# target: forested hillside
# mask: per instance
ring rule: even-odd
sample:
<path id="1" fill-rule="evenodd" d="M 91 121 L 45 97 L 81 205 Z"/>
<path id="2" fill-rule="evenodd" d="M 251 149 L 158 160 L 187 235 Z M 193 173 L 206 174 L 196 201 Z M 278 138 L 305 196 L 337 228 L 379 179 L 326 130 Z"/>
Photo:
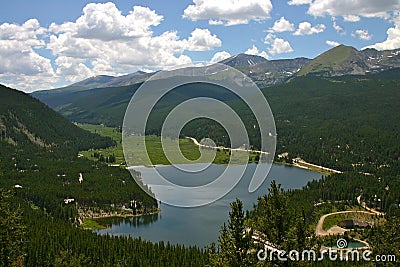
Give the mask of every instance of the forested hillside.
<path id="1" fill-rule="evenodd" d="M 44 211 L 36 208 L 17 197 L 13 197 L 9 191 L 0 188 L 0 211 L 2 215 L 0 219 L 0 240 L 2 245 L 0 249 L 0 266 L 7 266 L 101 266 L 149 266 L 204 266 L 207 261 L 207 256 L 197 248 L 180 246 L 162 242 L 156 244 L 129 237 L 121 237 L 99 236 L 94 233 L 80 229 L 68 222 L 56 217 L 51 216 Z"/>
<path id="2" fill-rule="evenodd" d="M 155 200 L 142 191 L 132 179 L 128 171 L 118 168 L 110 168 L 100 162 L 94 163 L 88 160 L 78 157 L 78 151 L 94 148 L 104 148 L 115 144 L 112 139 L 88 132 L 76 126 L 40 102 L 25 94 L 2 86 L 0 92 L 0 141 L 2 148 L 0 152 L 1 167 L 0 178 L 0 186 L 7 188 L 16 187 L 18 195 L 34 204 L 47 209 L 50 213 L 68 220 L 78 219 L 77 212 L 77 207 L 96 207 L 101 209 L 110 210 L 110 204 L 119 206 L 126 205 L 132 200 L 140 201 L 143 211 L 154 209 L 157 205 Z M 75 199 L 73 204 L 64 203 L 64 199 Z M 82 175 L 83 183 L 77 180 Z"/>
<path id="3" fill-rule="evenodd" d="M 288 152 L 294 157 L 299 156 L 313 162 L 344 170 L 355 170 L 365 172 L 380 170 L 386 172 L 397 168 L 399 155 L 399 135 L 400 115 L 396 111 L 400 107 L 397 100 L 400 96 L 399 85 L 400 70 L 393 70 L 385 73 L 362 77 L 352 76 L 326 79 L 318 78 L 305 78 L 297 79 L 288 85 L 265 91 L 273 110 L 280 137 L 278 141 L 278 152 Z M 282 95 L 291 95 L 288 99 L 284 100 Z"/>
<path id="4" fill-rule="evenodd" d="M 341 237 L 347 240 L 358 238 L 368 242 L 373 255 L 398 255 L 400 240 L 397 230 L 400 224 L 400 169 L 399 162 L 400 156 L 399 129 L 400 121 L 398 100 L 400 96 L 399 85 L 400 70 L 395 69 L 378 74 L 363 76 L 349 76 L 324 78 L 314 77 L 297 78 L 285 85 L 264 89 L 274 114 L 277 126 L 278 138 L 277 154 L 288 152 L 288 157 L 282 161 L 291 162 L 296 157 L 302 157 L 308 161 L 345 171 L 341 174 L 333 174 L 316 181 L 309 182 L 303 189 L 284 192 L 275 184 L 271 185 L 270 194 L 259 198 L 257 205 L 248 213 L 240 212 L 240 202 L 231 203 L 232 211 L 228 219 L 228 224 L 221 227 L 218 244 L 212 246 L 209 252 L 210 260 L 214 266 L 236 265 L 238 261 L 246 262 L 247 266 L 278 266 L 283 264 L 276 256 L 263 262 L 255 261 L 256 256 L 242 251 L 258 251 L 264 247 L 237 236 L 238 229 L 256 229 L 258 236 L 284 250 L 296 249 L 300 251 L 313 248 L 318 251 L 322 245 L 333 244 L 340 237 L 319 238 L 314 234 L 317 221 L 323 215 L 335 211 L 360 210 L 360 199 L 369 207 L 386 213 L 384 223 L 376 225 L 364 230 L 355 230 Z M 292 261 L 285 262 L 285 266 L 397 266 L 396 257 L 393 262 L 350 262 L 325 260 L 320 262 Z M 198 121 L 185 128 L 187 134 L 202 136 L 210 130 L 219 131 L 220 136 L 223 132 L 218 125 L 203 121 Z M 239 106 L 236 102 L 231 106 Z M 255 144 L 257 139 L 252 139 Z"/>
<path id="5" fill-rule="evenodd" d="M 0 219 L 1 233 L 0 266 L 7 266 L 204 266 L 207 258 L 198 248 L 187 248 L 166 243 L 154 244 L 126 237 L 118 237 L 100 236 L 77 227 L 81 218 L 78 209 L 82 211 L 89 210 L 96 212 L 120 212 L 123 205 L 129 206 L 130 200 L 135 200 L 137 204 L 131 213 L 139 215 L 157 210 L 157 202 L 140 189 L 127 170 L 116 167 L 109 167 L 101 162 L 94 162 L 78 157 L 78 150 L 83 149 L 107 147 L 114 144 L 113 140 L 82 130 L 40 102 L 21 92 L 1 86 L 0 91 L 0 111 L 1 133 L 0 146 Z M 84 181 L 77 181 L 81 174 Z M 70 203 L 64 201 L 73 199 Z"/>
<path id="6" fill-rule="evenodd" d="M 297 78 L 284 85 L 262 89 L 264 94 L 268 100 L 275 118 L 278 136 L 277 154 L 288 152 L 291 158 L 300 157 L 308 161 L 325 166 L 336 168 L 340 170 L 353 170 L 365 172 L 375 171 L 395 173 L 398 163 L 400 147 L 399 136 L 400 114 L 397 112 L 400 108 L 398 100 L 400 96 L 399 85 L 400 69 L 394 69 L 382 73 L 363 76 L 345 76 L 332 78 L 312 77 L 305 77 Z M 209 137 L 227 145 L 228 140 L 222 141 L 221 136 L 226 135 L 223 130 L 218 124 L 203 120 L 199 120 L 189 123 L 183 130 L 183 135 L 194 136 L 198 138 Z M 233 108 L 241 110 L 244 121 L 248 126 L 252 126 L 256 123 L 247 109 L 240 102 L 228 102 Z M 251 142 L 255 147 L 259 147 L 259 143 L 256 129 L 248 127 L 250 134 Z"/>
<path id="7" fill-rule="evenodd" d="M 111 146 L 114 144 L 112 139 L 89 133 L 81 129 L 37 100 L 21 92 L 0 85 L 0 137 L 1 141 L 17 147 L 20 146 L 31 145 L 51 150 L 85 150 L 96 147 L 98 148 Z"/>
<path id="8" fill-rule="evenodd" d="M 320 237 L 315 234 L 316 223 L 322 215 L 336 211 L 355 210 L 359 211 L 355 196 L 371 191 L 380 195 L 382 191 L 375 178 L 353 173 L 328 176 L 322 180 L 310 182 L 303 189 L 286 192 L 279 185 L 272 181 L 268 194 L 259 198 L 253 209 L 248 212 L 244 211 L 241 201 L 238 199 L 232 203 L 227 223 L 221 226 L 220 233 L 217 244 L 211 244 L 208 251 L 210 266 L 319 266 L 323 267 L 336 266 L 398 266 L 398 250 L 400 246 L 400 238 L 398 231 L 400 225 L 399 208 L 395 206 L 389 210 L 384 219 L 380 218 L 384 223 L 365 229 L 358 229 L 352 230 L 341 236 Z M 326 255 L 315 253 L 319 260 L 300 256 L 297 261 L 295 254 L 290 254 L 294 250 L 298 252 L 327 250 L 327 246 L 335 244 L 339 237 L 349 241 L 359 238 L 369 243 L 370 261 L 359 258 L 337 258 L 333 260 Z M 393 255 L 392 261 L 380 262 L 374 260 L 376 255 Z M 271 254 L 271 247 L 287 252 L 278 258 L 278 250 Z M 397 185 L 389 189 L 395 191 L 400 189 L 398 180 Z M 270 247 L 266 254 L 257 254 L 266 250 L 264 244 Z"/>
<path id="9" fill-rule="evenodd" d="M 109 88 L 100 88 L 76 92 L 72 91 L 67 91 L 55 96 L 51 98 L 46 98 L 42 101 L 70 120 L 76 122 L 94 124 L 104 124 L 108 126 L 121 127 L 126 109 L 130 100 L 136 91 L 143 83 L 133 84 L 134 85 Z M 236 99 L 235 95 L 227 90 L 214 85 L 197 83 L 198 84 L 191 84 L 183 85 L 167 94 L 154 109 L 158 110 L 174 106 L 186 99 L 201 96 L 214 98 L 225 101 Z M 40 91 L 32 95 L 40 98 Z M 160 81 L 153 81 L 152 82 L 157 83 Z"/>

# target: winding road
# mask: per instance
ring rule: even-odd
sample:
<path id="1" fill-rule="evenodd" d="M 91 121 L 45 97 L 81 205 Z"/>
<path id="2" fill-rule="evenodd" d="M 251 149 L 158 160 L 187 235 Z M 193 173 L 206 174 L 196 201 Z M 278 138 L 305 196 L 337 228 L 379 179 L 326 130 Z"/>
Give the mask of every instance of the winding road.
<path id="1" fill-rule="evenodd" d="M 307 162 L 301 159 L 299 159 L 293 162 L 293 166 L 301 168 L 310 170 L 310 167 L 318 169 L 332 173 L 342 173 L 341 171 L 333 169 L 318 165 L 310 163 Z M 194 144 L 200 147 L 204 147 L 208 148 L 225 150 L 232 151 L 238 151 L 253 152 L 263 154 L 269 154 L 268 152 L 256 150 L 251 150 L 240 148 L 229 148 L 221 146 L 211 146 L 200 144 L 195 138 L 191 137 L 186 137 L 194 142 Z"/>
<path id="2" fill-rule="evenodd" d="M 381 216 L 382 214 L 382 216 L 386 214 L 385 213 L 377 211 L 376 210 L 371 208 L 367 206 L 365 202 L 361 202 L 361 195 L 357 197 L 357 200 L 358 204 L 368 211 L 376 214 L 377 215 Z"/>
<path id="3" fill-rule="evenodd" d="M 323 170 L 328 172 L 335 173 L 342 173 L 342 171 L 337 170 L 333 169 L 318 165 L 310 163 L 309 163 L 301 159 L 296 159 L 298 160 L 294 160 L 293 165 L 297 167 L 309 169 L 309 167 L 311 167 Z"/>
<path id="4" fill-rule="evenodd" d="M 268 152 L 256 150 L 252 150 L 240 148 L 229 148 L 221 146 L 211 146 L 200 144 L 195 138 L 191 137 L 185 137 L 193 141 L 195 145 L 196 145 L 200 147 L 210 148 L 215 149 L 219 149 L 231 151 L 236 151 L 253 152 L 263 154 L 269 154 Z"/>

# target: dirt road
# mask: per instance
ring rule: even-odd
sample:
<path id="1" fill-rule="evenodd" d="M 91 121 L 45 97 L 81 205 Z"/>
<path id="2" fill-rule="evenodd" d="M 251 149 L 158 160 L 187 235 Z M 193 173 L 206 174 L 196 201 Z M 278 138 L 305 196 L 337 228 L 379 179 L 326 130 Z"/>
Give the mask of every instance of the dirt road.
<path id="1" fill-rule="evenodd" d="M 352 213 L 363 213 L 371 215 L 375 215 L 377 214 L 373 212 L 363 211 L 341 211 L 339 212 L 335 212 L 326 214 L 320 217 L 320 218 L 316 227 L 316 235 L 319 236 L 325 236 L 332 235 L 343 234 L 343 233 L 348 230 L 342 228 L 338 226 L 331 227 L 328 231 L 323 230 L 323 225 L 325 218 L 331 215 L 339 214 Z"/>

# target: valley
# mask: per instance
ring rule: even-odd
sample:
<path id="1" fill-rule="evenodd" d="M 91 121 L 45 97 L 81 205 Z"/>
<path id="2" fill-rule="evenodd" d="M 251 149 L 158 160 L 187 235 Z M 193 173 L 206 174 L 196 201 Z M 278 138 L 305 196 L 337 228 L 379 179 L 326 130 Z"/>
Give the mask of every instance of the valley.
<path id="1" fill-rule="evenodd" d="M 0 10 L 0 267 L 377 267 L 395 267 L 400 265 L 400 0 L 375 1 L 371 0 L 200 0 L 166 1 L 153 0 L 61 1 L 3 1 Z"/>
<path id="2" fill-rule="evenodd" d="M 257 265 L 255 254 L 246 252 L 263 249 L 244 229 L 254 229 L 278 249 L 317 249 L 334 244 L 339 237 L 366 242 L 374 255 L 384 253 L 397 254 L 400 242 L 397 232 L 400 224 L 399 105 L 399 50 L 377 52 L 370 49 L 358 51 L 350 47 L 339 46 L 313 59 L 298 58 L 291 60 L 269 61 L 259 57 L 240 54 L 221 62 L 245 72 L 259 85 L 274 114 L 277 131 L 277 143 L 274 169 L 279 170 L 266 180 L 257 194 L 246 199 L 247 183 L 220 201 L 208 206 L 207 217 L 200 209 L 186 213 L 159 202 L 142 190 L 143 184 L 137 185 L 126 166 L 122 142 L 122 123 L 129 100 L 149 74 L 144 72 L 120 77 L 103 76 L 88 79 L 68 87 L 46 91 L 39 91 L 29 95 L 4 86 L 0 87 L 0 207 L 7 215 L 1 221 L 2 235 L 12 247 L 22 240 L 30 240 L 13 257 L 14 262 L 23 258 L 26 266 L 56 265 L 63 261 L 75 262 L 77 266 L 220 266 L 234 262 L 233 254 L 251 266 Z M 249 167 L 254 168 L 260 163 L 260 133 L 250 109 L 236 96 L 217 86 L 198 83 L 191 83 L 178 88 L 159 102 L 150 117 L 145 136 L 131 135 L 127 141 L 132 145 L 145 141 L 151 164 L 146 160 L 146 151 L 138 151 L 131 155 L 136 165 L 169 170 L 171 161 L 178 163 L 194 163 L 202 153 L 206 156 L 202 164 L 215 154 L 213 168 L 225 168 L 232 152 L 230 141 L 223 127 L 211 120 L 202 118 L 190 121 L 183 128 L 179 139 L 166 139 L 167 148 L 179 147 L 187 161 L 181 162 L 179 157 L 167 158 L 160 144 L 160 129 L 167 114 L 179 103 L 192 98 L 206 96 L 216 98 L 238 112 L 248 132 L 251 148 Z M 342 232 L 340 236 L 325 236 L 325 232 L 346 220 L 368 221 L 374 226 Z M 209 149 L 192 141 L 210 137 L 219 149 Z M 190 226 L 202 242 L 181 235 Z M 93 220 L 97 217 L 111 217 L 111 227 L 109 223 Z M 292 165 L 323 172 L 327 175 L 291 167 Z M 133 174 L 146 178 L 146 167 Z M 166 229 L 176 227 L 177 234 L 171 237 Z M 125 228 L 132 228 L 140 234 L 133 236 Z M 185 176 L 174 174 L 172 178 L 185 181 Z M 319 266 L 332 266 L 330 261 L 322 261 Z M 112 217 L 121 215 L 129 217 L 119 221 Z M 316 235 L 316 227 L 322 217 L 321 229 Z M 231 250 L 236 245 L 241 250 Z M 371 266 L 368 262 L 359 266 Z M 280 264 L 276 257 L 273 263 Z"/>

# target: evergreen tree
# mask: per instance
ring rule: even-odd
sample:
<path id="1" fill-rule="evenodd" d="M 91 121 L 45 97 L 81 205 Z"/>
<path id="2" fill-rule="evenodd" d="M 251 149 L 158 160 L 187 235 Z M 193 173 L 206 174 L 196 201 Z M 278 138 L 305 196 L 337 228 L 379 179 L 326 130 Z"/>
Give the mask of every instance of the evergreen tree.
<path id="1" fill-rule="evenodd" d="M 252 220 L 254 229 L 256 229 L 266 234 L 267 234 L 269 241 L 276 244 L 283 244 L 288 230 L 291 224 L 291 220 L 289 210 L 289 199 L 281 187 L 277 185 L 275 181 L 271 181 L 271 186 L 269 190 L 269 194 L 258 200 L 258 203 L 254 211 L 254 216 Z"/>
<path id="2" fill-rule="evenodd" d="M 22 222 L 21 215 L 19 210 L 12 207 L 11 199 L 13 195 L 10 191 L 0 188 L 0 263 L 4 266 L 23 266 L 24 254 L 24 244 L 25 228 Z"/>
<path id="3" fill-rule="evenodd" d="M 386 223 L 381 227 L 376 227 L 371 229 L 370 238 L 370 243 L 372 247 L 373 255 L 372 253 L 371 258 L 372 258 L 376 255 L 395 255 L 397 258 L 397 262 L 377 262 L 377 266 L 398 266 L 400 253 L 400 219 L 395 217 L 388 217 Z"/>
<path id="4" fill-rule="evenodd" d="M 245 218 L 243 208 L 243 203 L 237 198 L 236 201 L 231 204 L 231 210 L 229 213 L 229 218 L 228 225 L 224 225 L 221 227 L 220 234 L 218 241 L 218 250 L 215 252 L 215 247 L 212 243 L 210 251 L 210 266 L 231 266 L 233 267 L 250 266 L 254 263 L 254 255 L 250 253 L 253 241 L 252 238 L 252 229 L 245 227 Z"/>
<path id="5" fill-rule="evenodd" d="M 290 193 L 286 192 L 272 180 L 269 192 L 266 196 L 259 198 L 258 202 L 253 211 L 250 212 L 249 224 L 263 240 L 277 249 L 282 250 L 288 253 L 292 250 L 300 252 L 306 249 L 313 249 L 318 250 L 317 241 L 307 222 L 305 211 L 302 208 L 299 213 L 299 202 L 293 205 L 290 198 Z M 273 266 L 290 265 L 294 264 L 297 266 L 307 265 L 307 262 L 298 262 L 280 261 L 275 253 L 271 260 L 268 253 L 268 260 L 260 263 L 263 266 Z M 280 256 L 287 258 L 288 254 Z"/>

